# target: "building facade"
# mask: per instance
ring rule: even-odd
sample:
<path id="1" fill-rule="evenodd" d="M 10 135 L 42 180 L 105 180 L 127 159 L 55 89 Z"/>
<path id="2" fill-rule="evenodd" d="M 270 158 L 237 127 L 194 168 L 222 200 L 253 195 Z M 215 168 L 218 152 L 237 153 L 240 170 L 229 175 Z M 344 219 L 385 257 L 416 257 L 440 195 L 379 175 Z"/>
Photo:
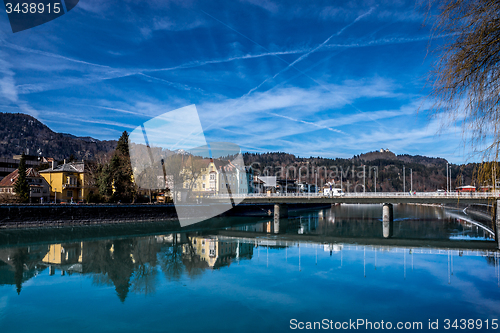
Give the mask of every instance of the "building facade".
<path id="1" fill-rule="evenodd" d="M 49 202 L 50 198 L 50 186 L 46 180 L 33 168 L 28 168 L 26 171 L 26 176 L 27 180 L 30 190 L 30 202 L 33 203 L 45 202 Z M 5 195 L 15 195 L 14 186 L 19 176 L 18 169 L 15 170 L 3 178 L 0 182 L 0 194 Z"/>
<path id="2" fill-rule="evenodd" d="M 50 196 L 50 200 L 56 202 L 80 202 L 85 200 L 89 194 L 97 192 L 97 188 L 90 185 L 89 176 L 84 162 L 70 162 L 57 166 L 53 165 L 51 168 L 40 171 L 41 176 L 45 179 L 50 186 L 51 190 Z"/>

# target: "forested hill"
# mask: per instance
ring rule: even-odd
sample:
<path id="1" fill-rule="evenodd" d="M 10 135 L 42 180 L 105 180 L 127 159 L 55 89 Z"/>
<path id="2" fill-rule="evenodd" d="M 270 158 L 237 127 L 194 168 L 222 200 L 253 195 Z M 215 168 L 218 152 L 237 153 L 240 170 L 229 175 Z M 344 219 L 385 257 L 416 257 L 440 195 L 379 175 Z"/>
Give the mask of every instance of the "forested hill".
<path id="1" fill-rule="evenodd" d="M 68 158 L 72 155 L 77 159 L 92 159 L 96 154 L 113 150 L 116 146 L 116 141 L 102 141 L 88 137 L 77 137 L 71 134 L 57 133 L 53 131 L 34 117 L 24 114 L 0 113 L 0 157 L 12 158 L 12 156 L 27 152 L 31 155 L 35 155 L 54 158 L 57 160 Z"/>
<path id="2" fill-rule="evenodd" d="M 377 191 L 397 191 L 410 190 L 413 183 L 413 191 L 434 191 L 438 189 L 446 189 L 446 171 L 447 163 L 446 159 L 421 156 L 403 155 L 397 155 L 392 152 L 380 152 L 376 151 L 354 156 L 350 158 L 337 158 L 333 159 L 317 157 L 301 158 L 288 153 L 275 152 L 259 154 L 245 153 L 243 157 L 246 165 L 250 165 L 259 172 L 264 173 L 266 169 L 269 175 L 281 176 L 280 171 L 287 165 L 289 169 L 289 178 L 298 178 L 297 169 L 302 168 L 303 181 L 315 183 L 316 179 L 311 170 L 320 169 L 318 178 L 324 182 L 333 180 L 339 182 L 342 174 L 343 182 L 349 182 L 353 187 L 357 185 L 359 191 L 363 182 L 362 169 L 366 170 L 366 191 L 374 191 L 376 178 Z M 452 187 L 463 185 L 469 185 L 474 183 L 473 176 L 476 165 L 471 163 L 466 165 L 456 165 L 450 164 Z M 403 175 L 403 166 L 406 170 Z M 308 168 L 310 173 L 306 176 Z M 403 187 L 403 181 L 407 182 Z M 325 173 L 324 169 L 329 170 Z"/>

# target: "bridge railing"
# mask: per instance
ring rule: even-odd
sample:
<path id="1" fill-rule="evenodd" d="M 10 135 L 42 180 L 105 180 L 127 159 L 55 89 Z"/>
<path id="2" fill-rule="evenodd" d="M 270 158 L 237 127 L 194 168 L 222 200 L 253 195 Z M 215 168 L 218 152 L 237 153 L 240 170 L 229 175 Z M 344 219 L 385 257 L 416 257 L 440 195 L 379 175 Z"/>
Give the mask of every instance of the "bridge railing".
<path id="1" fill-rule="evenodd" d="M 227 198 L 231 197 L 236 199 L 253 198 L 278 197 L 285 198 L 294 198 L 298 197 L 303 198 L 340 198 L 344 197 L 359 198 L 369 198 L 392 197 L 390 198 L 399 197 L 440 198 L 489 198 L 493 197 L 500 198 L 500 191 L 495 192 L 472 192 L 468 193 L 450 192 L 412 192 L 414 193 L 406 192 L 356 192 L 328 195 L 321 193 L 259 193 L 237 194 L 233 194 L 230 196 L 227 194 L 210 195 L 209 198 L 217 199 L 220 198 Z"/>

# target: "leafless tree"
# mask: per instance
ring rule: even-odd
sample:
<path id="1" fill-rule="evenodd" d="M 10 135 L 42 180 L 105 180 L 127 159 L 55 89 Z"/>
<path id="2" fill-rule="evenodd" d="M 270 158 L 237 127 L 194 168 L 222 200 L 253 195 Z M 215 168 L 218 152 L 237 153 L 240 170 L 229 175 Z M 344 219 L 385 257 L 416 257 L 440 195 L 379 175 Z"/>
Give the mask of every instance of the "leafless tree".
<path id="1" fill-rule="evenodd" d="M 465 146 L 470 148 L 473 155 L 480 154 L 483 159 L 498 158 L 498 154 L 500 139 L 500 0 L 423 0 L 428 7 L 427 12 L 431 19 L 437 9 L 433 30 L 435 36 L 447 36 L 444 43 L 434 48 L 433 52 L 437 53 L 437 57 L 430 75 L 428 83 L 431 89 L 430 99 L 435 102 L 432 108 L 432 115 L 442 117 L 445 125 L 462 125 Z"/>

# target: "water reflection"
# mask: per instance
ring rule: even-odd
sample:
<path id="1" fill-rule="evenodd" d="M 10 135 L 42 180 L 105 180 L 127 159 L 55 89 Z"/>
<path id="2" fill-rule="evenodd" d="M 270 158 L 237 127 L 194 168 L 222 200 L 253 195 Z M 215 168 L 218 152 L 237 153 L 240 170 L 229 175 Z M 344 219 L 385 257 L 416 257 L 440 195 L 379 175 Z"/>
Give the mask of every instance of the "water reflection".
<path id="1" fill-rule="evenodd" d="M 380 207 L 345 205 L 319 211 L 308 211 L 277 221 L 272 220 L 222 229 L 155 235 L 141 237 L 74 242 L 6 248 L 0 249 L 0 285 L 13 285 L 19 295 L 25 283 L 43 273 L 51 277 L 69 277 L 76 274 L 90 278 L 94 287 L 112 286 L 120 302 L 125 302 L 131 292 L 135 294 L 154 295 L 163 284 L 203 278 L 206 271 L 230 270 L 233 263 L 246 262 L 253 266 L 266 255 L 266 268 L 281 260 L 285 260 L 285 267 L 280 263 L 275 274 L 289 270 L 303 271 L 304 261 L 310 262 L 313 258 L 316 266 L 307 266 L 309 271 L 323 272 L 317 265 L 319 260 L 335 260 L 342 268 L 346 262 L 363 266 L 363 278 L 370 277 L 366 269 L 377 270 L 377 265 L 384 267 L 390 265 L 401 268 L 405 280 L 409 269 L 414 270 L 414 257 L 419 260 L 447 256 L 448 284 L 453 282 L 453 258 L 474 257 L 483 257 L 488 265 L 494 267 L 497 284 L 500 278 L 497 252 L 492 245 L 494 238 L 488 230 L 457 210 L 447 214 L 442 208 L 401 206 L 395 208 L 394 222 L 387 225 L 381 220 Z M 428 248 L 426 241 L 437 240 L 444 243 L 431 243 L 434 248 Z M 482 243 L 463 242 L 463 239 L 478 240 Z M 406 243 L 417 239 L 418 243 Z M 353 271 L 345 271 L 348 276 Z M 268 259 L 271 251 L 271 263 Z M 487 244 L 482 247 L 477 244 Z"/>
<path id="2" fill-rule="evenodd" d="M 294 233 L 293 225 L 297 226 L 296 234 L 311 234 L 335 237 L 358 238 L 389 238 L 412 239 L 451 239 L 460 237 L 479 240 L 495 240 L 492 228 L 474 220 L 458 209 L 444 209 L 438 206 L 394 205 L 394 220 L 390 223 L 382 223 L 382 211 L 380 205 L 343 205 L 335 206 L 328 210 L 304 212 L 287 220 L 287 233 Z"/>

